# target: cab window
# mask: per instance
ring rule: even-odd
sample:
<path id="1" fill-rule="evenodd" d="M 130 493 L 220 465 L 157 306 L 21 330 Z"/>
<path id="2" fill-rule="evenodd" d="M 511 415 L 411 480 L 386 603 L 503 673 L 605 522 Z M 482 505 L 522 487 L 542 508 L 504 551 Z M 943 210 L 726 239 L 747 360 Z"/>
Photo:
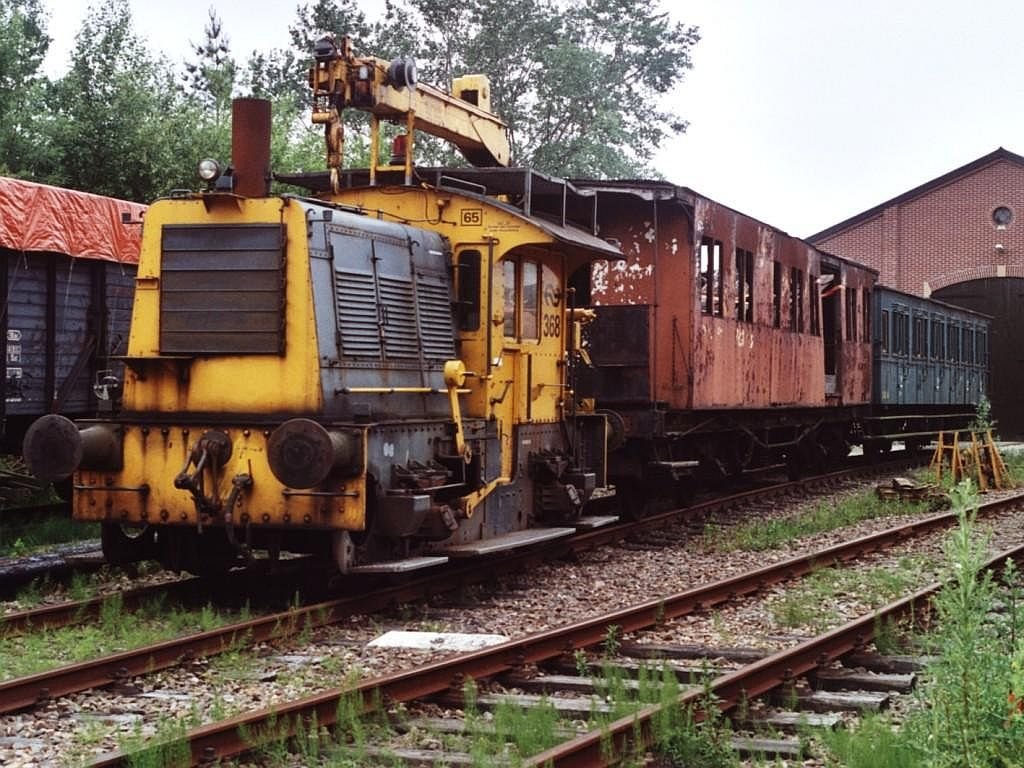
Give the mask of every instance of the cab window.
<path id="1" fill-rule="evenodd" d="M 536 260 L 503 260 L 504 296 L 504 336 L 509 339 L 535 341 L 540 339 L 540 304 L 541 290 L 540 265 Z"/>
<path id="2" fill-rule="evenodd" d="M 524 261 L 520 263 L 522 282 L 522 309 L 521 338 L 525 340 L 539 340 L 539 307 L 540 285 L 538 264 L 533 261 Z"/>

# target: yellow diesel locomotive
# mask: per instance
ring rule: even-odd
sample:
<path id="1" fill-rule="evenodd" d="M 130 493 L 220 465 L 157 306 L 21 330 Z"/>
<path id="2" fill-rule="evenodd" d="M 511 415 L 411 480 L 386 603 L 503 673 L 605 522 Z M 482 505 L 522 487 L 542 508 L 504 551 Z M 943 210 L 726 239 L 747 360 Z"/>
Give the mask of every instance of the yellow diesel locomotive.
<path id="1" fill-rule="evenodd" d="M 327 38 L 318 44 L 313 71 L 314 121 L 325 126 L 330 172 L 303 180 L 322 189 L 318 195 L 269 195 L 269 104 L 258 100 L 236 101 L 231 170 L 206 161 L 200 169 L 210 189 L 159 199 L 146 214 L 120 408 L 108 418 L 74 422 L 52 414 L 39 420 L 27 434 L 23 452 L 37 476 L 54 479 L 73 476 L 75 519 L 102 522 L 104 554 L 114 563 L 156 557 L 168 568 L 214 574 L 260 550 L 306 552 L 332 559 L 340 571 L 403 571 L 568 534 L 579 521 L 596 489 L 605 486 L 606 426 L 603 416 L 578 411 L 573 392 L 579 331 L 586 314 L 573 308 L 569 276 L 592 260 L 618 257 L 617 247 L 572 224 L 565 208 L 587 204 L 571 195 L 571 185 L 527 171 L 509 169 L 506 128 L 489 111 L 486 78 L 456 81 L 453 97 L 417 82 L 413 62 L 359 58 Z M 365 171 L 343 171 L 341 114 L 352 106 L 371 113 L 374 149 L 380 120 L 401 122 L 407 130 L 384 165 L 374 153 Z M 423 172 L 412 163 L 416 130 L 426 130 L 456 144 L 477 168 Z"/>

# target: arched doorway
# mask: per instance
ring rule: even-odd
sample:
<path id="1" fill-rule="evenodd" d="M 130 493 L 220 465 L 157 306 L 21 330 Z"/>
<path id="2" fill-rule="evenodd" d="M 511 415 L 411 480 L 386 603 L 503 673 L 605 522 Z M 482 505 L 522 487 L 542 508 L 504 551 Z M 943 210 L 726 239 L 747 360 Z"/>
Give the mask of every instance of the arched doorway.
<path id="1" fill-rule="evenodd" d="M 1020 316 L 1024 305 L 1024 278 L 986 278 L 951 285 L 934 292 L 933 298 L 992 316 L 993 320 L 990 342 L 990 398 L 1000 437 L 1018 439 L 1024 436 L 1024 396 L 1020 389 L 1024 376 L 1024 319 Z"/>

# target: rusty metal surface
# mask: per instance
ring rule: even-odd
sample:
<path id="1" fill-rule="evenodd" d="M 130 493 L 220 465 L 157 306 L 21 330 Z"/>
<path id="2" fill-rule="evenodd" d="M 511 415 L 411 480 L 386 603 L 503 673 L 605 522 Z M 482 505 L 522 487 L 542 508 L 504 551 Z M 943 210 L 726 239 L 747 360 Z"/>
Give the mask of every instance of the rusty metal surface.
<path id="1" fill-rule="evenodd" d="M 812 407 L 835 404 L 854 405 L 869 402 L 871 369 L 870 344 L 862 338 L 848 343 L 844 335 L 842 294 L 826 306 L 836 316 L 829 328 L 841 363 L 834 400 L 829 398 L 824 367 L 826 340 L 818 282 L 825 260 L 837 274 L 837 284 L 862 291 L 873 286 L 877 276 L 873 270 L 824 254 L 805 242 L 698 194 L 665 199 L 653 183 L 645 196 L 642 182 L 631 188 L 602 188 L 593 183 L 598 198 L 597 221 L 601 235 L 621 241 L 624 261 L 594 264 L 590 300 L 596 306 L 647 306 L 650 330 L 647 338 L 651 399 L 665 403 L 669 409 Z M 598 367 L 606 364 L 600 355 L 594 355 Z"/>
<path id="2" fill-rule="evenodd" d="M 378 700 L 408 701 L 452 689 L 458 690 L 466 677 L 480 679 L 528 664 L 534 664 L 602 642 L 613 624 L 622 634 L 635 631 L 757 591 L 773 583 L 810 572 L 828 562 L 848 559 L 886 545 L 955 521 L 955 515 L 947 514 L 902 526 L 750 572 L 565 627 L 558 628 L 409 671 L 372 679 L 347 689 L 338 688 L 198 728 L 188 734 L 193 764 L 240 754 L 251 747 L 240 733 L 256 731 L 273 719 L 281 735 L 315 715 L 319 724 L 327 727 L 335 721 L 339 700 L 345 696 L 359 696 L 368 712 Z M 814 667 L 819 659 L 832 659 L 863 645 L 870 636 L 878 616 L 872 614 L 862 623 L 855 622 L 790 651 L 781 652 L 715 681 L 716 691 L 726 707 L 736 705 L 745 690 L 756 695 Z M 544 765 L 551 759 L 558 765 L 604 765 L 595 761 L 601 747 L 602 731 L 567 743 L 529 761 L 529 765 Z M 634 723 L 650 718 L 657 708 L 650 708 L 612 725 L 615 739 L 630 737 Z M 120 752 L 101 756 L 92 766 L 123 765 L 128 756 Z M 984 505 L 990 512 L 1020 501 L 1024 494 Z"/>

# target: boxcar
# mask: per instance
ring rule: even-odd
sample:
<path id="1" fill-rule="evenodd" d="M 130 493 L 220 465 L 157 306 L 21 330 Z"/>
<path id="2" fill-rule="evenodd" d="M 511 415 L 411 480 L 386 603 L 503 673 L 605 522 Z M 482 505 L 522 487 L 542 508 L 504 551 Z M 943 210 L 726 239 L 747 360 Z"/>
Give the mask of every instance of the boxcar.
<path id="1" fill-rule="evenodd" d="M 114 199 L 7 178 L 0 178 L 0 284 L 6 299 L 0 323 L 0 332 L 7 339 L 3 367 L 4 396 L 0 401 L 4 450 L 18 450 L 23 432 L 34 418 L 55 411 L 75 417 L 94 414 L 117 393 L 122 376 L 116 356 L 125 354 L 139 248 L 142 213 L 145 206 Z"/>

